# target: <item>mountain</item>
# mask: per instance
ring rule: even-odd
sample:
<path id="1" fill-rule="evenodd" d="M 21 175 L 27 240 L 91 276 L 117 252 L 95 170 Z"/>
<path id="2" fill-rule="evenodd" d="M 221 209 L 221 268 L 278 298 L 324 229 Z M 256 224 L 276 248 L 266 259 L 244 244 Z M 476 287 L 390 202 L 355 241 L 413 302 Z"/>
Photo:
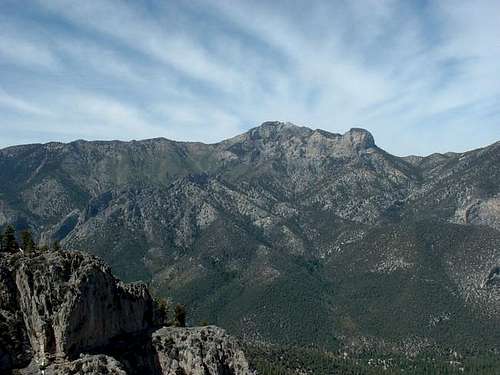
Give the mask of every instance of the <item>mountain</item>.
<path id="1" fill-rule="evenodd" d="M 484 148 L 463 153 L 434 154 L 426 157 L 396 157 L 379 148 L 370 132 L 356 128 L 341 135 L 279 122 L 267 122 L 243 134 L 216 144 L 175 142 L 163 138 L 141 141 L 51 143 L 10 147 L 0 151 L 0 224 L 14 223 L 19 229 L 30 227 L 42 242 L 60 241 L 64 249 L 89 250 L 111 264 L 114 273 L 127 281 L 146 280 L 155 293 L 188 304 L 193 322 L 206 319 L 249 341 L 273 344 L 312 345 L 334 351 L 344 345 L 396 348 L 413 353 L 436 346 L 461 350 L 498 347 L 500 318 L 500 142 Z"/>
<path id="2" fill-rule="evenodd" d="M 247 362 L 238 342 L 219 328 L 213 326 L 188 328 L 178 327 L 160 327 L 165 319 L 159 304 L 154 302 L 144 284 L 123 284 L 112 275 L 108 266 L 98 259 L 86 254 L 59 251 L 30 254 L 0 254 L 0 370 L 2 374 L 48 374 L 59 375 L 82 374 L 157 374 L 250 375 Z"/>

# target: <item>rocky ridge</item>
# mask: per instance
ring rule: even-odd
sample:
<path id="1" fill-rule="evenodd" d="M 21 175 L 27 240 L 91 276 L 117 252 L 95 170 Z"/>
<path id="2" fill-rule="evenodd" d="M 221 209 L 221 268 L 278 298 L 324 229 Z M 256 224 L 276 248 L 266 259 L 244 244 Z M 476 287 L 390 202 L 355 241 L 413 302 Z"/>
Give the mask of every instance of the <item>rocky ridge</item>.
<path id="1" fill-rule="evenodd" d="M 114 271 L 126 281 L 147 280 L 155 294 L 172 297 L 189 305 L 194 321 L 207 319 L 251 340 L 334 346 L 341 340 L 397 341 L 409 336 L 448 345 L 460 342 L 466 333 L 469 341 L 495 343 L 500 300 L 493 270 L 500 265 L 499 227 L 500 143 L 463 153 L 434 154 L 424 157 L 396 157 L 381 149 L 367 130 L 354 128 L 342 135 L 280 122 L 268 122 L 234 138 L 210 145 L 157 139 L 128 142 L 79 142 L 20 146 L 0 150 L 0 225 L 13 222 L 19 230 L 31 228 L 43 244 L 59 240 L 65 249 L 89 249 L 112 266 Z"/>
<path id="2" fill-rule="evenodd" d="M 218 327 L 182 328 L 167 327 L 159 328 L 158 313 L 149 292 L 144 284 L 123 284 L 112 275 L 109 267 L 96 257 L 76 252 L 53 252 L 39 255 L 0 255 L 0 369 L 2 373 L 17 369 L 22 374 L 39 373 L 43 368 L 46 374 L 133 374 L 137 373 L 166 374 L 190 373 L 195 374 L 249 374 L 248 365 L 238 343 Z"/>

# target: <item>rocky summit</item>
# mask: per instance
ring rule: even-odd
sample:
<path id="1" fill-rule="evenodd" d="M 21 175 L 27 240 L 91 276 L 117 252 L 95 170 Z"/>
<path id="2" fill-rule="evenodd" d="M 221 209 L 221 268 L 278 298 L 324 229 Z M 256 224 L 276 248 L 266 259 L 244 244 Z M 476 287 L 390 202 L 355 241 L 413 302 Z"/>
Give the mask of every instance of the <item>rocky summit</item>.
<path id="1" fill-rule="evenodd" d="M 215 144 L 176 142 L 164 138 L 127 142 L 90 142 L 54 143 L 17 146 L 0 150 L 0 225 L 12 223 L 20 230 L 30 228 L 42 244 L 59 241 L 64 249 L 91 251 L 110 264 L 115 274 L 127 281 L 147 280 L 154 295 L 165 296 L 188 305 L 192 324 L 205 319 L 252 343 L 310 345 L 335 350 L 341 345 L 384 348 L 414 354 L 437 346 L 459 352 L 479 347 L 497 350 L 499 339 L 500 290 L 497 281 L 500 264 L 500 143 L 469 152 L 397 157 L 381 149 L 368 131 L 356 127 L 342 135 L 281 122 L 267 122 L 243 134 Z M 89 345 L 106 345 L 105 338 L 93 335 L 97 327 L 89 327 L 87 336 L 73 335 L 75 313 L 65 310 L 53 318 L 54 332 L 38 321 L 37 314 L 25 324 L 47 334 L 30 341 L 34 358 L 43 358 L 48 347 L 55 353 L 72 354 Z M 145 289 L 116 286 L 127 315 L 127 326 L 132 331 L 141 331 L 148 317 Z M 37 284 L 21 266 L 16 286 L 30 293 Z M 99 328 L 111 336 L 125 327 L 119 315 L 110 324 Z M 54 294 L 39 301 L 45 310 L 58 305 L 66 294 Z M 15 345 L 23 345 L 23 325 L 9 324 L 19 337 Z M 103 357 L 78 363 L 114 363 Z M 103 314 L 97 307 L 84 306 L 82 312 Z M 29 310 L 32 298 L 15 302 Z M 62 275 L 75 275 L 63 268 Z"/>
<path id="2" fill-rule="evenodd" d="M 158 321 L 158 312 L 145 284 L 125 284 L 116 279 L 102 261 L 92 256 L 76 252 L 53 252 L 44 254 L 24 255 L 20 253 L 0 256 L 0 373 L 9 373 L 15 369 L 20 374 L 172 374 L 249 374 L 248 365 L 237 341 L 217 327 L 184 328 L 160 327 Z"/>

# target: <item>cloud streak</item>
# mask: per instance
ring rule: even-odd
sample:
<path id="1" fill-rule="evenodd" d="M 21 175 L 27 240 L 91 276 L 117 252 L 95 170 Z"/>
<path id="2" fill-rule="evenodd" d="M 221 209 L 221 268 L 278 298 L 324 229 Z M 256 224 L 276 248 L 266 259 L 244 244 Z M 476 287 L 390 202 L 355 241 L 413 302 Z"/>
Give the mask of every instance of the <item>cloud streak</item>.
<path id="1" fill-rule="evenodd" d="M 459 151 L 481 146 L 500 139 L 500 76 L 496 73 L 500 59 L 500 29 L 494 16 L 500 12 L 500 5 L 493 1 L 446 1 L 422 3 L 391 0 L 290 2 L 201 0 L 141 3 L 110 0 L 80 2 L 65 0 L 33 0 L 27 8 L 10 1 L 0 5 L 0 12 L 8 18 L 8 26 L 0 29 L 0 107 L 8 114 L 0 123 L 1 131 L 15 127 L 20 141 L 48 141 L 58 134 L 61 140 L 84 137 L 91 139 L 126 139 L 162 136 L 182 140 L 214 142 L 236 134 L 267 120 L 282 120 L 337 132 L 356 126 L 369 128 L 381 146 L 396 154 L 426 154 L 437 151 Z M 3 147 L 17 140 L 12 135 Z"/>
<path id="2" fill-rule="evenodd" d="M 0 108 L 3 108 L 4 111 L 13 111 L 24 114 L 28 115 L 43 116 L 50 116 L 53 114 L 51 112 L 37 105 L 11 95 L 4 90 L 0 86 Z"/>

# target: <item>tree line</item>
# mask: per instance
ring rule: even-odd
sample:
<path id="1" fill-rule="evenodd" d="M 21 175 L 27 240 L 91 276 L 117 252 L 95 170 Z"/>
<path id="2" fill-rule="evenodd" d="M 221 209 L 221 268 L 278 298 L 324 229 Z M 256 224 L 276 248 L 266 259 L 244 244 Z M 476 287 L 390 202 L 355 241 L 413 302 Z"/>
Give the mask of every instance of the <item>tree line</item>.
<path id="1" fill-rule="evenodd" d="M 22 231 L 18 234 L 14 226 L 9 224 L 5 228 L 3 232 L 0 232 L 0 253 L 12 253 L 21 252 L 29 254 L 52 251 L 60 251 L 61 249 L 60 243 L 56 240 L 50 247 L 47 245 L 39 246 L 35 241 L 31 231 L 27 229 Z"/>
<path id="2" fill-rule="evenodd" d="M 185 305 L 181 304 L 176 304 L 174 308 L 174 315 L 173 319 L 170 319 L 170 307 L 169 303 L 166 299 L 161 297 L 154 298 L 156 317 L 156 322 L 161 326 L 186 327 L 186 322 L 187 310 Z"/>

